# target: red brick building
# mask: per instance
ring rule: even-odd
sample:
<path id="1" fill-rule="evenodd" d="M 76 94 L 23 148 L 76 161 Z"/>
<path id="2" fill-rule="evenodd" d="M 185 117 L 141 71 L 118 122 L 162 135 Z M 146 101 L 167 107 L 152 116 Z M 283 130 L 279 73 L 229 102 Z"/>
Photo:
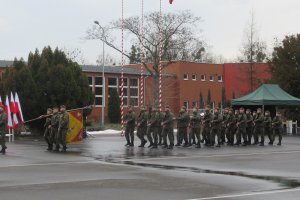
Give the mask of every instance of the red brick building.
<path id="1" fill-rule="evenodd" d="M 251 91 L 250 70 L 250 64 L 240 63 L 216 64 L 211 64 L 179 61 L 171 64 L 163 70 L 162 89 L 162 106 L 169 105 L 176 115 L 179 111 L 181 106 L 184 105 L 190 109 L 195 106 L 199 106 L 201 92 L 206 103 L 207 99 L 208 90 L 211 90 L 211 99 L 216 105 L 220 104 L 222 96 L 222 88 L 225 88 L 227 101 L 231 100 L 233 91 L 236 97 L 242 96 Z M 89 118 L 97 121 L 101 119 L 102 101 L 103 96 L 105 96 L 105 118 L 107 119 L 107 108 L 109 91 L 115 87 L 120 93 L 121 79 L 121 68 L 108 66 L 104 67 L 104 82 L 102 78 L 102 66 L 83 65 L 82 70 L 88 77 L 91 90 L 95 93 L 95 99 L 94 108 Z M 139 113 L 140 101 L 140 94 L 141 90 L 140 85 L 140 65 L 129 65 L 124 68 L 124 103 L 126 112 L 129 104 L 134 106 L 135 111 Z M 155 81 L 148 71 L 144 73 L 144 100 L 146 106 L 154 105 Z M 263 63 L 253 65 L 253 89 L 255 89 L 271 76 L 268 70 L 269 66 Z M 0 61 L 0 74 L 1 76 L 6 67 L 12 65 L 12 61 Z M 105 95 L 101 92 L 103 87 L 105 88 Z"/>

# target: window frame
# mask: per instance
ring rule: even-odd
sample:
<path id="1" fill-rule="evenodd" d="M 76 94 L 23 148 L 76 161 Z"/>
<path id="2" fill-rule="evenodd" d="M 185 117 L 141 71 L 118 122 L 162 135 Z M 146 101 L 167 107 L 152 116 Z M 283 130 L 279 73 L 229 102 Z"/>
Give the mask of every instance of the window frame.
<path id="1" fill-rule="evenodd" d="M 210 75 L 209 81 L 212 82 L 214 82 L 215 79 L 214 75 Z"/>
<path id="2" fill-rule="evenodd" d="M 187 73 L 183 74 L 183 80 L 189 80 L 189 75 L 190 74 Z M 186 77 L 185 78 L 185 76 L 186 76 Z"/>
<path id="3" fill-rule="evenodd" d="M 105 105 L 103 105 L 103 100 L 104 96 L 103 93 L 103 89 L 104 83 L 103 85 L 105 78 L 105 76 L 103 79 L 103 76 L 95 76 L 95 78 L 93 78 L 94 90 L 93 90 L 95 93 L 95 103 L 94 101 L 95 107 L 99 107 L 103 108 Z M 98 78 L 101 77 L 102 79 L 102 85 L 96 85 L 96 78 Z M 102 95 L 97 95 L 96 92 L 96 88 L 101 88 L 102 92 Z M 96 103 L 96 98 L 102 98 L 101 103 L 102 104 L 98 105 Z M 105 100 L 104 103 L 105 104 Z"/>
<path id="4" fill-rule="evenodd" d="M 206 81 L 206 74 L 202 74 L 201 77 L 201 81 Z M 203 77 L 204 77 L 204 78 L 203 79 Z"/>
<path id="5" fill-rule="evenodd" d="M 197 75 L 198 74 L 192 74 L 192 81 L 197 81 L 197 77 L 198 79 Z M 194 79 L 194 77 L 195 77 L 195 78 Z"/>
<path id="6" fill-rule="evenodd" d="M 128 90 L 129 94 L 129 104 L 131 104 L 131 99 L 137 99 L 137 105 L 133 105 L 133 107 L 139 107 L 140 101 L 139 103 L 140 95 L 140 87 L 139 89 L 140 83 L 140 78 L 129 78 L 129 91 Z M 137 89 L 137 96 L 133 96 L 131 95 L 131 91 L 130 89 Z M 131 82 L 130 80 L 133 79 L 137 80 L 137 86 L 131 86 Z"/>

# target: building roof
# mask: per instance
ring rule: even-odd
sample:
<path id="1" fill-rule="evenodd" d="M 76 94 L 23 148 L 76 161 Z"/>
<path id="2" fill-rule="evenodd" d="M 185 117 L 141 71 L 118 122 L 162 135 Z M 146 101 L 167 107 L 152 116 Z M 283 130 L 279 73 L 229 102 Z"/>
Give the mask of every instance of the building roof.
<path id="1" fill-rule="evenodd" d="M 81 65 L 82 71 L 85 72 L 94 72 L 101 73 L 103 69 L 102 66 L 90 65 Z M 117 74 L 121 74 L 121 67 L 113 66 L 104 66 L 104 72 L 106 73 Z M 136 75 L 140 75 L 141 73 L 142 72 L 138 69 L 136 69 L 125 67 L 124 68 L 124 74 Z M 149 72 L 145 71 L 144 70 L 144 75 L 150 75 Z"/>
<path id="2" fill-rule="evenodd" d="M 0 67 L 4 67 L 11 66 L 12 65 L 14 61 L 0 60 Z"/>

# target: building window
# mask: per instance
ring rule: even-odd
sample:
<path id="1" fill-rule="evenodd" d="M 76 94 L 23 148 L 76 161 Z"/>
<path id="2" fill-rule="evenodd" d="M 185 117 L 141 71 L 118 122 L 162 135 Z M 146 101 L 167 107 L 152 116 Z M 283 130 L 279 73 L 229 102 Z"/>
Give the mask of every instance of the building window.
<path id="1" fill-rule="evenodd" d="M 114 77 L 109 77 L 108 80 L 108 95 L 109 95 L 112 89 L 116 89 L 117 91 L 118 87 L 118 79 Z"/>
<path id="2" fill-rule="evenodd" d="M 138 107 L 139 105 L 139 79 L 137 78 L 131 78 L 129 83 L 130 83 L 129 87 L 130 99 L 130 105 L 135 106 L 133 107 Z"/>
<path id="3" fill-rule="evenodd" d="M 213 82 L 214 80 L 214 75 L 210 75 L 210 81 Z"/>
<path id="4" fill-rule="evenodd" d="M 103 81 L 102 77 L 95 77 L 95 106 L 100 107 L 102 106 L 103 90 Z"/>
<path id="5" fill-rule="evenodd" d="M 219 75 L 218 78 L 218 82 L 223 82 L 223 78 L 222 75 Z"/>
<path id="6" fill-rule="evenodd" d="M 189 79 L 188 74 L 184 74 L 183 78 L 184 80 L 188 80 Z"/>
<path id="7" fill-rule="evenodd" d="M 195 74 L 192 75 L 192 80 L 195 81 L 197 80 L 197 75 Z"/>
<path id="8" fill-rule="evenodd" d="M 93 91 L 93 77 L 92 76 L 88 76 L 89 88 L 92 93 Z"/>
<path id="9" fill-rule="evenodd" d="M 201 76 L 201 81 L 206 81 L 206 75 L 204 74 L 202 75 Z"/>
<path id="10" fill-rule="evenodd" d="M 184 101 L 183 103 L 183 107 L 184 105 L 188 111 L 189 108 L 189 104 L 188 101 Z"/>
<path id="11" fill-rule="evenodd" d="M 129 106 L 128 105 L 128 78 L 123 78 L 124 85 L 123 90 L 124 94 L 123 95 L 123 102 L 125 107 Z M 119 90 L 120 100 L 121 98 L 121 90 L 122 78 L 119 78 Z"/>

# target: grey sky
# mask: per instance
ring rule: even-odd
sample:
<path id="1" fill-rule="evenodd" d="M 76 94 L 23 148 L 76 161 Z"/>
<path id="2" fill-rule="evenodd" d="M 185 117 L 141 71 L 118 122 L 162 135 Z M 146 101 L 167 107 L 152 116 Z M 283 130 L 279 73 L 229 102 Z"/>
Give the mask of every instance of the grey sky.
<path id="1" fill-rule="evenodd" d="M 101 24 L 105 24 L 121 16 L 121 0 L 0 0 L 0 59 L 12 60 L 15 57 L 23 57 L 27 59 L 28 53 L 36 48 L 40 49 L 47 45 L 55 47 L 70 49 L 80 49 L 87 64 L 95 64 L 97 57 L 100 53 L 100 41 L 83 41 L 81 38 L 85 36 L 85 31 L 92 25 L 94 20 L 98 20 Z M 267 41 L 268 45 L 271 46 L 276 36 L 281 39 L 287 34 L 293 34 L 300 33 L 300 0 L 174 0 L 173 5 L 169 5 L 167 0 L 163 0 L 163 10 L 166 12 L 174 12 L 181 9 L 189 9 L 197 16 L 201 17 L 203 20 L 201 27 L 203 31 L 203 35 L 208 44 L 212 46 L 211 51 L 215 54 L 220 54 L 229 59 L 235 58 L 238 55 L 246 24 L 250 17 L 250 13 L 253 8 L 261 38 Z M 140 0 L 124 0 L 125 4 L 125 16 L 140 15 Z M 159 0 L 145 0 L 145 12 L 159 11 Z M 110 49 L 106 48 L 107 52 L 111 55 L 118 58 L 119 54 Z"/>

